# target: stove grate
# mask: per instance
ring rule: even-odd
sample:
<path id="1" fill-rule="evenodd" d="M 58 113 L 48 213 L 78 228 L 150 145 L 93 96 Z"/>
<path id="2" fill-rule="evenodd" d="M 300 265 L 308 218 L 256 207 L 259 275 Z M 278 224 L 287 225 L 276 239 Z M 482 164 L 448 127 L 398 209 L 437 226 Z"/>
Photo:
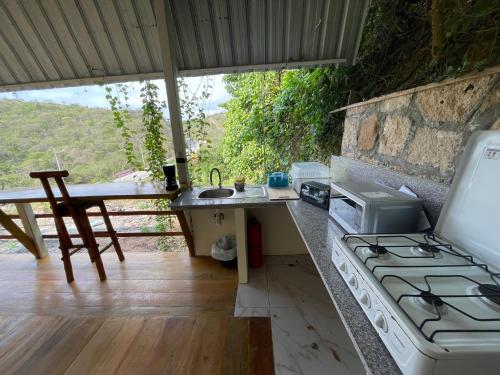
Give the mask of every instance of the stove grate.
<path id="1" fill-rule="evenodd" d="M 389 278 L 395 278 L 405 283 L 415 290 L 416 294 L 411 293 L 403 294 L 396 298 L 389 293 L 388 294 L 400 307 L 403 312 L 428 341 L 433 342 L 436 335 L 446 333 L 484 332 L 489 333 L 500 332 L 500 329 L 435 329 L 428 334 L 423 331 L 429 323 L 438 321 L 442 319 L 441 309 L 445 306 L 472 320 L 480 322 L 500 322 L 500 318 L 482 318 L 474 316 L 442 298 L 476 298 L 493 297 L 492 299 L 500 298 L 500 293 L 462 294 L 435 294 L 432 290 L 430 279 L 437 278 L 462 278 L 479 287 L 481 284 L 469 277 L 460 274 L 444 275 L 423 275 L 427 288 L 421 289 L 399 275 L 386 274 L 380 279 L 381 285 Z M 451 244 L 444 244 L 432 235 L 423 235 L 428 247 L 435 247 L 448 254 L 464 260 L 464 264 L 424 265 L 376 265 L 371 268 L 367 264 L 369 260 L 378 258 L 380 253 L 367 257 L 364 261 L 365 266 L 373 273 L 379 268 L 389 269 L 394 268 L 431 268 L 478 267 L 488 274 L 494 284 L 500 288 L 500 274 L 492 272 L 486 264 L 476 262 L 472 256 L 460 254 L 455 250 Z M 365 243 L 352 248 L 355 254 L 360 248 L 371 246 L 378 247 L 382 245 L 378 242 L 382 239 L 398 238 L 410 241 L 411 245 L 383 245 L 389 254 L 401 258 L 418 259 L 435 258 L 437 253 L 431 250 L 427 256 L 408 256 L 397 254 L 389 249 L 394 248 L 410 248 L 421 243 L 412 238 L 402 235 L 387 235 L 375 236 L 375 243 L 370 242 L 359 236 L 344 235 L 343 239 L 347 244 L 351 238 Z M 424 319 L 421 323 L 414 320 L 401 305 L 402 299 L 420 297 L 424 295 L 434 310 L 436 317 Z"/>
<path id="2" fill-rule="evenodd" d="M 421 259 L 436 258 L 438 253 L 433 251 L 430 255 L 422 256 L 404 256 L 388 250 L 392 248 L 411 248 L 422 243 L 404 235 L 389 235 L 375 236 L 376 242 L 372 243 L 359 236 L 348 235 L 344 235 L 343 240 L 348 244 L 350 239 L 356 239 L 364 243 L 363 245 L 354 246 L 353 252 L 356 254 L 359 249 L 371 246 L 376 247 L 382 247 L 386 249 L 388 253 L 396 257 L 404 259 Z M 463 259 L 466 263 L 458 265 L 452 265 L 448 264 L 442 265 L 375 265 L 373 268 L 369 269 L 372 273 L 378 268 L 433 268 L 456 267 L 478 267 L 483 269 L 491 275 L 495 276 L 495 278 L 500 278 L 500 274 L 491 272 L 486 264 L 477 263 L 472 256 L 458 253 L 451 244 L 445 244 L 441 242 L 433 235 L 426 235 L 424 237 L 426 244 L 431 247 L 438 248 L 445 253 L 458 258 Z M 386 239 L 394 238 L 403 239 L 411 242 L 411 245 L 403 245 L 399 244 L 395 245 L 382 245 L 378 242 L 381 238 Z M 363 261 L 366 266 L 369 260 L 380 258 L 381 253 L 378 253 L 371 256 L 369 256 Z M 430 243 L 429 240 L 436 242 L 435 244 Z"/>
<path id="3" fill-rule="evenodd" d="M 496 297 L 500 297 L 500 293 L 464 294 L 436 294 L 432 293 L 432 288 L 429 279 L 434 278 L 462 278 L 480 287 L 482 284 L 466 276 L 460 275 L 425 275 L 424 279 L 428 289 L 422 289 L 414 285 L 410 282 L 399 276 L 395 275 L 384 275 L 380 281 L 383 285 L 384 280 L 391 278 L 395 278 L 400 280 L 420 293 L 414 294 L 409 293 L 400 295 L 397 299 L 391 296 L 417 328 L 429 341 L 433 342 L 435 336 L 439 333 L 477 332 L 500 332 L 500 329 L 486 329 L 482 330 L 472 329 L 468 330 L 462 329 L 441 329 L 433 330 L 430 335 L 426 334 L 423 330 L 427 323 L 438 321 L 442 319 L 441 307 L 445 305 L 472 320 L 482 322 L 500 322 L 500 318 L 482 318 L 476 317 L 459 308 L 448 302 L 443 300 L 443 298 L 473 298 Z M 406 298 L 420 297 L 424 293 L 431 293 L 434 298 L 430 301 L 437 317 L 425 319 L 419 324 L 409 316 L 401 305 L 401 301 Z"/>

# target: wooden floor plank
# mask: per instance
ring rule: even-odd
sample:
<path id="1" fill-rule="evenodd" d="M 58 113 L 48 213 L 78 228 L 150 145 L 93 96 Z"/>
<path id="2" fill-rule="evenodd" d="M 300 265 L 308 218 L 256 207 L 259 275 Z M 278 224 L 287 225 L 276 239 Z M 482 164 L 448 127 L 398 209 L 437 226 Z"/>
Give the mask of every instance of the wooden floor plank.
<path id="1" fill-rule="evenodd" d="M 103 357 L 109 347 L 111 346 L 114 339 L 126 323 L 126 319 L 114 318 L 110 318 L 105 321 L 71 364 L 67 371 L 64 373 L 73 375 L 86 374 L 92 374 L 100 364 L 100 361 L 105 359 Z"/>
<path id="2" fill-rule="evenodd" d="M 163 279 L 157 280 L 127 280 L 108 280 L 104 282 L 97 280 L 79 280 L 75 283 L 69 284 L 64 280 L 45 280 L 43 283 L 43 291 L 46 293 L 72 293 L 76 294 L 95 293 L 98 289 L 100 293 L 113 293 L 119 291 L 138 292 L 145 293 L 149 292 L 154 293 L 158 292 L 185 293 L 200 293 L 204 291 L 213 289 L 222 292 L 227 292 L 231 293 L 236 289 L 233 280 L 215 280 L 211 279 L 203 280 L 167 280 Z M 38 293 L 41 287 L 31 281 L 25 281 L 21 280 L 16 282 L 16 293 Z M 4 280 L 0 282 L 0 293 L 4 293 L 10 285 L 12 287 L 12 280 Z"/>
<path id="3" fill-rule="evenodd" d="M 84 318 L 80 319 L 62 318 L 63 322 L 54 330 L 47 330 L 44 340 L 37 340 L 38 346 L 33 350 L 28 358 L 24 358 L 20 366 L 14 370 L 13 368 L 7 369 L 6 374 L 27 375 L 50 374 L 54 375 L 63 374 L 86 345 L 91 338 L 103 323 L 103 319 L 99 318 Z"/>
<path id="4" fill-rule="evenodd" d="M 55 331 L 61 325 L 64 318 L 60 317 L 33 317 L 26 320 L 29 324 L 17 326 L 15 332 L 6 339 L 0 342 L 0 373 L 4 374 L 11 373 L 15 373 L 24 363 L 30 359 L 33 354 L 37 349 L 39 344 L 43 343 L 49 333 Z"/>
<path id="5" fill-rule="evenodd" d="M 160 339 L 151 357 L 149 368 L 150 374 L 173 374 L 175 369 L 175 364 L 178 359 L 182 357 L 182 353 L 189 349 L 189 342 L 191 338 L 190 332 L 191 334 L 195 322 L 195 318 L 174 318 L 169 318 L 166 322 Z"/>
<path id="6" fill-rule="evenodd" d="M 56 375 L 107 374 L 133 375 L 138 374 L 167 374 L 184 375 L 199 374 L 264 375 L 273 374 L 271 330 L 269 318 L 239 318 L 219 317 L 152 318 L 146 319 L 139 317 L 117 318 L 29 317 L 19 325 L 19 329 L 0 344 L 0 374 L 52 374 Z"/>
<path id="7" fill-rule="evenodd" d="M 249 339 L 249 357 L 250 367 L 249 374 L 274 374 L 274 360 L 272 346 L 272 340 L 271 321 L 267 318 L 255 317 L 250 320 Z"/>
<path id="8" fill-rule="evenodd" d="M 128 318 L 119 318 L 125 322 L 113 339 L 110 345 L 103 350 L 101 356 L 94 360 L 95 368 L 87 374 L 97 375 L 104 374 L 115 374 L 125 358 L 129 349 L 135 345 L 137 337 L 143 328 L 146 321 L 143 317 L 130 317 Z M 79 374 L 77 366 L 73 372 L 75 375 Z"/>
<path id="9" fill-rule="evenodd" d="M 108 306 L 110 307 L 131 306 L 219 306 L 234 303 L 233 293 L 221 292 L 216 291 L 211 293 L 164 293 L 160 292 L 152 293 L 139 293 L 135 292 L 131 293 L 124 292 L 112 293 L 90 293 L 78 295 L 67 293 L 60 293 L 47 295 L 47 299 L 42 295 L 36 293 L 32 294 L 25 293 L 21 293 L 14 296 L 9 296 L 9 299 L 3 297 L 6 293 L 0 293 L 0 299 L 3 299 L 2 308 L 6 308 L 12 305 L 17 306 L 23 303 L 32 306 L 37 305 L 50 307 L 51 305 L 56 303 L 68 307 L 73 306 L 85 308 L 87 306 Z"/>
<path id="10" fill-rule="evenodd" d="M 211 258 L 193 258 L 183 253 L 148 253 L 128 254 L 125 262 L 121 263 L 116 259 L 116 254 L 103 254 L 108 280 L 100 283 L 96 270 L 85 254 L 77 254 L 72 257 L 75 274 L 75 282 L 67 284 L 63 267 L 58 255 L 54 255 L 38 260 L 19 255 L 0 255 L 0 315 L 32 314 L 39 315 L 83 316 L 121 316 L 142 314 L 149 315 L 159 315 L 186 316 L 198 314 L 211 316 L 220 313 L 225 316 L 232 315 L 237 285 L 237 274 L 235 270 L 227 270 Z"/>
<path id="11" fill-rule="evenodd" d="M 159 342 L 161 341 L 161 337 L 164 332 L 164 328 L 166 323 L 166 319 L 150 319 L 145 321 L 145 323 L 140 331 L 135 338 L 132 346 L 128 349 L 120 366 L 117 370 L 117 373 L 125 375 L 131 375 L 143 373 L 152 374 L 150 370 L 151 363 L 151 359 Z"/>
<path id="12" fill-rule="evenodd" d="M 237 271 L 224 269 L 219 263 L 208 258 L 192 258 L 185 254 L 144 253 L 128 255 L 125 263 L 118 263 L 115 254 L 104 254 L 103 258 L 108 277 L 107 282 L 99 282 L 95 267 L 89 262 L 87 254 L 78 254 L 74 256 L 75 282 L 67 285 L 60 257 L 52 255 L 39 261 L 30 256 L 0 255 L 0 374 L 47 374 L 54 375 L 149 374 L 266 375 L 272 373 L 272 345 L 269 318 L 233 318 L 237 279 Z"/>
<path id="13" fill-rule="evenodd" d="M 19 325 L 23 323 L 23 321 L 27 321 L 29 320 L 29 316 L 21 315 L 23 316 L 0 316 L 0 340 L 2 340 L 14 330 L 19 327 Z"/>
<path id="14" fill-rule="evenodd" d="M 180 356 L 175 362 L 175 366 L 172 370 L 171 374 L 184 374 L 182 375 L 207 373 L 208 374 L 217 374 L 220 370 L 222 361 L 223 345 L 225 336 L 227 332 L 227 319 L 204 317 L 198 317 L 194 323 L 189 342 Z"/>
<path id="15" fill-rule="evenodd" d="M 249 320 L 245 319 L 231 319 L 228 325 L 223 357 L 224 359 L 221 369 L 221 375 L 245 375 L 249 374 L 249 347 L 248 343 L 249 337 Z"/>
<path id="16" fill-rule="evenodd" d="M 212 316 L 231 316 L 234 309 L 234 305 L 227 306 L 214 306 L 210 307 L 202 306 L 183 306 L 179 307 L 159 306 L 144 306 L 140 307 L 134 306 L 128 306 L 114 307 L 110 308 L 106 306 L 86 307 L 84 309 L 76 307 L 60 309 L 57 312 L 58 315 L 79 317 L 92 316 L 110 316 L 119 317 L 136 316 L 153 317 L 157 316 L 166 317 Z M 13 306 L 9 309 L 3 309 L 3 314 L 10 313 L 13 315 L 20 315 L 29 314 L 49 316 L 53 316 L 53 311 L 48 312 L 46 308 L 35 308 L 31 307 L 23 308 Z"/>
<path id="17" fill-rule="evenodd" d="M 162 269 L 140 270 L 108 270 L 105 264 L 106 273 L 109 280 L 194 280 L 227 279 L 231 280 L 234 278 L 230 275 L 217 275 L 217 270 L 194 271 L 188 270 L 167 270 Z M 49 269 L 48 271 L 40 270 L 25 272 L 10 273 L 9 277 L 9 270 L 5 270 L 0 273 L 0 281 L 49 281 L 62 280 L 64 275 Z M 76 282 L 83 280 L 94 280 L 98 278 L 97 271 L 93 269 L 87 271 L 74 269 Z"/>

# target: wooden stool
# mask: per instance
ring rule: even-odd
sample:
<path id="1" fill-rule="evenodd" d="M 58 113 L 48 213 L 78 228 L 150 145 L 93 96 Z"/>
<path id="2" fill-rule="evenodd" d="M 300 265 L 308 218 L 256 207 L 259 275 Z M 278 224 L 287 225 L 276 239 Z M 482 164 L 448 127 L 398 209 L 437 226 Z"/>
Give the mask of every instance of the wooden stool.
<path id="1" fill-rule="evenodd" d="M 69 177 L 68 171 L 46 171 L 44 172 L 31 172 L 30 177 L 40 179 L 50 204 L 53 214 L 60 245 L 67 280 L 70 284 L 74 279 L 71 261 L 70 257 L 79 251 L 83 248 L 87 248 L 91 261 L 95 263 L 101 281 L 106 280 L 106 275 L 100 254 L 101 254 L 113 245 L 120 261 L 124 261 L 124 256 L 120 246 L 116 232 L 113 227 L 103 200 L 93 201 L 84 201 L 71 198 L 62 177 Z M 111 242 L 99 250 L 98 245 L 87 214 L 87 209 L 93 207 L 99 207 L 105 224 L 111 240 Z M 82 240 L 83 244 L 73 244 L 70 236 L 64 221 L 64 217 L 71 217 L 74 222 L 80 236 Z M 49 177 L 54 179 L 61 195 L 62 201 L 58 203 L 53 192 L 49 181 Z"/>

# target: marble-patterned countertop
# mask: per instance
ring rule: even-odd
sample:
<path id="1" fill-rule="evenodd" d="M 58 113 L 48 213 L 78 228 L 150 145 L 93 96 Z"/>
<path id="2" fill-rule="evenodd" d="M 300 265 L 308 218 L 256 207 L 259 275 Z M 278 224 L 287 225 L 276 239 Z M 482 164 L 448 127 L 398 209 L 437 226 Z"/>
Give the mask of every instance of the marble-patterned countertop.
<path id="1" fill-rule="evenodd" d="M 395 362 L 337 270 L 331 260 L 331 247 L 334 237 L 344 234 L 340 228 L 329 216 L 327 211 L 302 201 L 288 201 L 287 205 L 290 212 L 330 295 L 361 359 L 368 374 L 379 375 L 402 374 Z"/>
<path id="2" fill-rule="evenodd" d="M 267 188 L 265 197 L 251 197 L 241 196 L 238 192 L 236 197 L 226 198 L 204 199 L 199 199 L 195 198 L 201 191 L 207 189 L 207 187 L 202 188 L 193 188 L 193 190 L 188 190 L 184 191 L 174 200 L 170 204 L 170 208 L 173 210 L 194 209 L 213 208 L 235 208 L 246 207 L 244 208 L 267 206 L 285 205 L 286 200 L 270 200 L 267 195 Z"/>

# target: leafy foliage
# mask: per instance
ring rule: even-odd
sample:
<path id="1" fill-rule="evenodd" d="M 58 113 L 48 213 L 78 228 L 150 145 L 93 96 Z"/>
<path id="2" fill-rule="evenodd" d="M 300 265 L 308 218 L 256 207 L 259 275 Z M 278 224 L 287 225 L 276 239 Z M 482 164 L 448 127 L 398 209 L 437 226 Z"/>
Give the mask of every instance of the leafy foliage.
<path id="1" fill-rule="evenodd" d="M 205 159 L 210 160 L 213 156 L 211 150 L 211 139 L 208 135 L 209 122 L 205 113 L 205 107 L 212 93 L 213 78 L 207 77 L 202 77 L 196 90 L 193 93 L 183 78 L 178 79 L 179 95 L 180 105 L 185 138 L 187 142 L 187 155 L 190 178 L 194 185 L 208 184 Z"/>
<path id="2" fill-rule="evenodd" d="M 149 171 L 153 180 L 158 181 L 165 179 L 162 168 L 166 161 L 165 154 L 166 152 L 165 143 L 163 113 L 166 104 L 159 100 L 158 87 L 150 81 L 145 81 L 141 89 L 140 94 L 142 101 L 142 120 L 144 136 L 144 144 L 147 154 L 148 171 Z M 168 228 L 172 228 L 172 221 L 170 216 L 156 216 L 156 231 L 164 231 Z M 157 210 L 167 210 L 169 205 L 169 201 L 164 199 L 157 199 L 152 202 Z M 169 250 L 169 242 L 167 238 L 159 237 L 157 245 L 162 250 Z"/>
<path id="3" fill-rule="evenodd" d="M 142 165 L 137 161 L 132 140 L 132 134 L 139 133 L 130 129 L 129 124 L 130 119 L 128 101 L 129 97 L 127 84 L 115 84 L 116 95 L 112 94 L 113 90 L 112 86 L 106 86 L 106 98 L 110 106 L 114 121 L 117 128 L 121 131 L 121 135 L 124 142 L 124 152 L 128 162 L 132 166 L 146 168 L 150 173 L 153 180 L 159 180 L 163 179 L 162 167 L 165 163 L 167 150 L 165 144 L 167 139 L 165 133 L 165 123 L 163 119 L 163 110 L 167 105 L 159 99 L 158 86 L 150 81 L 143 81 L 140 92 L 140 96 L 142 101 L 141 112 L 141 118 L 142 126 L 139 132 L 142 141 L 147 154 L 146 159 L 147 165 Z"/>
<path id="4" fill-rule="evenodd" d="M 267 173 L 274 170 L 287 170 L 291 162 L 303 160 L 316 160 L 326 161 L 330 155 L 339 153 L 343 127 L 344 113 L 329 113 L 345 105 L 454 76 L 498 64 L 500 59 L 498 36 L 500 21 L 500 8 L 495 0 L 375 0 L 371 3 L 356 65 L 351 67 L 312 69 L 230 75 L 225 77 L 226 88 L 233 97 L 226 105 L 227 115 L 222 153 L 224 165 L 231 175 L 245 175 L 250 181 L 263 182 Z M 433 33 L 436 46 L 433 52 Z"/>
<path id="5" fill-rule="evenodd" d="M 115 94 L 113 94 L 113 89 L 110 85 L 105 87 L 106 93 L 106 98 L 110 105 L 116 127 L 121 130 L 121 135 L 124 142 L 124 150 L 128 163 L 132 166 L 139 166 L 134 150 L 134 144 L 132 138 L 135 132 L 129 128 L 128 124 L 130 121 L 130 117 L 128 101 L 128 92 L 126 84 L 115 84 Z M 123 96 L 123 102 L 121 101 Z"/>
<path id="6" fill-rule="evenodd" d="M 141 89 L 142 107 L 142 121 L 144 132 L 144 145 L 147 152 L 147 157 L 148 169 L 152 176 L 153 180 L 162 180 L 164 177 L 162 168 L 166 160 L 165 155 L 166 151 L 165 144 L 166 138 L 164 134 L 163 110 L 165 103 L 160 101 L 158 95 L 158 87 L 150 81 L 145 81 Z"/>
<path id="7" fill-rule="evenodd" d="M 263 182 L 269 172 L 279 170 L 288 170 L 291 162 L 301 160 L 327 159 L 332 150 L 338 151 L 341 139 L 341 128 L 333 126 L 332 117 L 329 113 L 332 109 L 345 103 L 348 93 L 344 69 L 311 69 L 302 70 L 229 75 L 225 77 L 226 88 L 233 97 L 224 107 L 228 110 L 225 125 L 225 134 L 222 153 L 225 165 L 231 175 L 244 175 L 252 182 Z"/>
<path id="8" fill-rule="evenodd" d="M 224 79 L 228 93 L 234 97 L 224 106 L 227 110 L 227 116 L 225 124 L 225 135 L 223 140 L 222 153 L 226 172 L 232 176 L 237 175 L 244 175 L 250 181 L 262 181 L 267 168 L 273 168 L 281 165 L 279 154 L 271 145 L 278 139 L 271 139 L 265 135 L 271 121 L 269 115 L 272 111 L 272 107 L 279 81 L 278 73 L 272 72 L 265 73 L 252 73 L 236 75 L 227 75 Z"/>
<path id="9" fill-rule="evenodd" d="M 497 0 L 414 0 L 410 2 L 405 0 L 376 0 L 371 3 L 356 65 L 349 69 L 349 86 L 352 91 L 351 101 L 365 100 L 392 92 L 414 87 L 453 76 L 499 64 L 500 60 L 498 34 L 500 30 L 500 8 Z M 433 59 L 432 46 L 432 35 L 437 32 L 445 35 L 440 48 L 438 60 Z M 442 24 L 432 26 L 432 16 L 433 4 L 439 7 Z"/>

